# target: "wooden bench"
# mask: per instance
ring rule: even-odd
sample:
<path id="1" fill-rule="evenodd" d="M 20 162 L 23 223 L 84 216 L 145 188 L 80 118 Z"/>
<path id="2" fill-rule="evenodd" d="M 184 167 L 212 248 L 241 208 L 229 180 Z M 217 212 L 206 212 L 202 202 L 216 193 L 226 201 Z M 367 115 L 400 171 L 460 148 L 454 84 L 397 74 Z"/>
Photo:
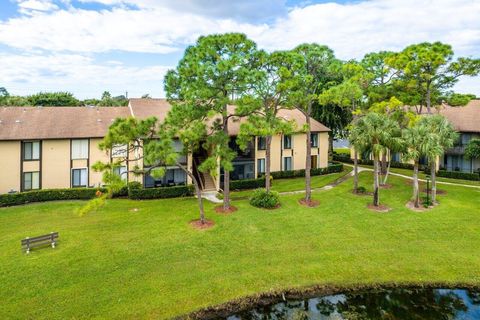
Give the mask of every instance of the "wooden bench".
<path id="1" fill-rule="evenodd" d="M 49 245 L 54 249 L 58 238 L 59 237 L 58 232 L 50 232 L 52 233 L 48 234 L 31 238 L 28 237 L 22 240 L 21 241 L 22 249 L 25 249 L 27 254 L 29 253 L 31 248 L 43 246 L 48 244 Z"/>

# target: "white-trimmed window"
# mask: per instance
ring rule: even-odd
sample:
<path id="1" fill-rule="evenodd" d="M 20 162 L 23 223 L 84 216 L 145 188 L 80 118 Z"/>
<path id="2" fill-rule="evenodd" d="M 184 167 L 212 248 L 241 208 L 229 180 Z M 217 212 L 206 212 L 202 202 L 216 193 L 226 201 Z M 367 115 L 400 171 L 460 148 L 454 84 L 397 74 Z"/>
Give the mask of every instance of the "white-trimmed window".
<path id="1" fill-rule="evenodd" d="M 71 141 L 71 158 L 72 160 L 79 159 L 88 159 L 88 155 L 89 153 L 88 151 L 89 143 L 88 139 L 75 139 Z"/>
<path id="2" fill-rule="evenodd" d="M 258 174 L 262 174 L 265 173 L 265 159 L 263 158 L 261 159 L 257 159 L 257 170 Z"/>
<path id="3" fill-rule="evenodd" d="M 87 168 L 74 168 L 76 169 L 72 169 L 72 187 L 87 187 L 87 180 L 88 172 Z"/>
<path id="4" fill-rule="evenodd" d="M 128 148 L 126 144 L 124 145 L 114 145 L 112 148 L 111 154 L 112 158 L 123 157 L 121 158 L 126 158 L 127 156 L 127 150 Z"/>
<path id="5" fill-rule="evenodd" d="M 23 142 L 23 160 L 39 160 L 40 156 L 40 142 L 38 141 L 30 141 L 28 142 Z"/>
<path id="6" fill-rule="evenodd" d="M 286 171 L 292 170 L 292 157 L 284 157 L 283 160 L 283 170 Z"/>
<path id="7" fill-rule="evenodd" d="M 125 166 L 117 166 L 119 167 L 114 167 L 113 170 L 114 174 L 118 175 L 119 176 L 124 180 L 128 179 L 127 178 L 127 167 Z"/>
<path id="8" fill-rule="evenodd" d="M 23 175 L 23 188 L 25 191 L 30 190 L 40 189 L 39 176 L 39 172 L 24 172 Z"/>
<path id="9" fill-rule="evenodd" d="M 257 137 L 257 149 L 260 150 L 266 150 L 266 138 L 264 137 Z"/>

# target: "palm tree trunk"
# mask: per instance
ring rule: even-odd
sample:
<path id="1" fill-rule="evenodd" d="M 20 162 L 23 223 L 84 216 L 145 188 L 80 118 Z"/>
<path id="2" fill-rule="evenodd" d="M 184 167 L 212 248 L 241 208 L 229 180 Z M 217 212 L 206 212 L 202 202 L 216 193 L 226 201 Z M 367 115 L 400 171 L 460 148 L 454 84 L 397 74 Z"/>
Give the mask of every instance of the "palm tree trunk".
<path id="1" fill-rule="evenodd" d="M 311 140 L 310 119 L 310 110 L 308 110 L 306 117 L 307 130 L 306 133 L 306 155 L 305 176 L 305 199 L 306 203 L 310 203 L 311 199 L 311 177 L 310 173 L 311 169 Z M 310 106 L 309 109 L 311 108 Z"/>
<path id="2" fill-rule="evenodd" d="M 271 157 L 271 141 L 272 137 L 267 135 L 266 139 L 266 143 L 265 160 L 265 188 L 267 192 L 270 191 L 271 184 L 270 183 L 270 177 Z"/>
<path id="3" fill-rule="evenodd" d="M 418 173 L 418 160 L 415 160 L 414 164 L 413 181 L 413 193 L 414 207 L 417 208 L 419 207 L 419 192 Z"/>
<path id="4" fill-rule="evenodd" d="M 356 149 L 354 151 L 354 193 L 358 193 L 358 153 Z"/>
<path id="5" fill-rule="evenodd" d="M 435 204 L 436 202 L 436 162 L 437 161 L 433 160 L 431 162 L 431 169 L 430 167 L 431 173 L 431 185 L 432 183 L 431 198 L 432 204 Z"/>
<path id="6" fill-rule="evenodd" d="M 378 206 L 379 204 L 379 159 L 378 155 L 374 155 L 374 186 L 373 184 L 374 189 L 373 200 L 373 204 L 374 206 Z"/>
<path id="7" fill-rule="evenodd" d="M 391 159 L 389 159 L 387 168 L 385 176 L 383 181 L 383 185 L 386 185 L 390 170 L 392 160 L 391 162 Z"/>
<path id="8" fill-rule="evenodd" d="M 382 152 L 381 169 L 381 173 L 382 175 L 386 175 L 387 167 L 387 155 L 385 150 L 384 152 Z"/>

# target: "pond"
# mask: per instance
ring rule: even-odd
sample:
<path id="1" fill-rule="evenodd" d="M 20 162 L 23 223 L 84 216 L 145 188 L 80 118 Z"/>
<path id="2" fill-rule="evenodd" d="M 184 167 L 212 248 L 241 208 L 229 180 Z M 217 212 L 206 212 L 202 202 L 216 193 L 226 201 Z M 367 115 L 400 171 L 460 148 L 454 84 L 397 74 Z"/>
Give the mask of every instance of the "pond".
<path id="1" fill-rule="evenodd" d="M 452 289 L 416 289 L 396 288 L 394 289 L 384 289 L 366 290 L 341 294 L 297 300 L 288 300 L 279 302 L 266 306 L 258 307 L 226 317 L 228 320 L 253 319 L 386 319 L 390 320 L 399 319 L 480 319 L 480 290 Z"/>

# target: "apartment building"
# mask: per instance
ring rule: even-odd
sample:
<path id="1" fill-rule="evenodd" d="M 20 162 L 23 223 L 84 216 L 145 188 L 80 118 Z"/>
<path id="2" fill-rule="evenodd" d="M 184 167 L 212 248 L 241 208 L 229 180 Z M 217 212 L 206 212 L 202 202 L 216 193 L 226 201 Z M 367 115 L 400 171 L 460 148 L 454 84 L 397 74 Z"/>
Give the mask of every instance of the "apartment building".
<path id="1" fill-rule="evenodd" d="M 452 148 L 447 149 L 443 155 L 437 161 L 437 169 L 444 169 L 448 171 L 458 171 L 471 173 L 480 171 L 480 159 L 467 159 L 465 156 L 465 149 L 471 139 L 480 139 L 480 99 L 473 99 L 465 106 L 454 107 L 445 104 L 435 107 L 433 112 L 443 115 L 454 127 L 459 134 L 459 139 Z M 387 160 L 391 155 L 392 161 L 400 162 L 404 161 L 401 153 L 387 154 Z M 367 153 L 358 156 L 362 159 L 371 159 L 371 154 Z M 419 164 L 424 165 L 428 164 L 426 157 L 421 157 Z M 354 155 L 354 149 L 350 148 L 350 157 L 353 159 Z"/>
<path id="2" fill-rule="evenodd" d="M 116 157 L 125 157 L 127 151 L 125 147 L 120 146 L 109 151 L 100 151 L 99 146 L 109 127 L 116 118 L 132 116 L 141 119 L 155 115 L 161 122 L 165 117 L 172 106 L 164 99 L 131 99 L 127 107 L 0 107 L 0 193 L 4 193 L 42 189 L 102 186 L 102 174 L 94 171 L 91 166 L 98 161 L 107 162 Z M 235 137 L 239 132 L 241 122 L 246 120 L 230 118 L 229 129 L 232 148 L 238 150 L 238 155 L 234 162 L 234 170 L 231 174 L 232 179 L 246 179 L 258 177 L 265 171 L 265 139 L 257 136 L 246 151 L 240 151 L 235 142 Z M 300 133 L 289 136 L 275 136 L 272 140 L 272 171 L 304 169 L 306 151 L 305 134 Z M 158 180 L 147 174 L 139 178 L 128 172 L 130 168 L 122 167 L 115 170 L 127 181 L 139 181 L 146 187 L 154 187 L 187 184 L 192 182 L 180 168 L 173 166 L 167 168 L 165 176 Z M 312 121 L 312 168 L 328 166 L 328 128 L 316 121 Z M 201 150 L 196 154 L 183 157 L 182 162 L 197 174 L 201 181 L 203 189 L 222 188 L 223 174 L 221 170 L 215 179 L 195 169 L 208 154 Z M 282 110 L 279 115 L 287 120 L 295 120 L 300 129 L 306 122 L 300 110 Z M 133 167 L 148 168 L 148 163 L 129 163 Z M 235 107 L 230 105 L 232 112 Z"/>

